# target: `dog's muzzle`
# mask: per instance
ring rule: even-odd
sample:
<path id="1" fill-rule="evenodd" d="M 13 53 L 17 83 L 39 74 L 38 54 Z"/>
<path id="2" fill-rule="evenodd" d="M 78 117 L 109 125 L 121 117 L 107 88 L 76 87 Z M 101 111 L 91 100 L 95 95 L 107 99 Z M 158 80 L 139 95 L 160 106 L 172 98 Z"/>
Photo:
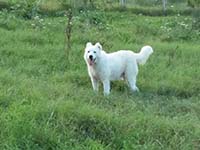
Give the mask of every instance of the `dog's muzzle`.
<path id="1" fill-rule="evenodd" d="M 95 62 L 96 58 L 95 58 L 91 55 L 90 54 L 88 61 L 89 65 L 92 66 Z"/>
<path id="2" fill-rule="evenodd" d="M 93 60 L 93 56 L 91 54 L 89 57 L 90 60 Z"/>

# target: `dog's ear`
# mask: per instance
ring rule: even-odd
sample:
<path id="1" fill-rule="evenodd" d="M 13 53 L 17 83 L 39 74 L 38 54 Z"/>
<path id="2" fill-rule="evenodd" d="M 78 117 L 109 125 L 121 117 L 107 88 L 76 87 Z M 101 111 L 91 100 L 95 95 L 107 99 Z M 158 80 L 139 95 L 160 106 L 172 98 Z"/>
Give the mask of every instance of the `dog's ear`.
<path id="1" fill-rule="evenodd" d="M 102 46 L 99 42 L 94 45 L 100 50 L 102 50 Z"/>
<path id="2" fill-rule="evenodd" d="M 89 47 L 93 45 L 91 44 L 93 43 L 89 42 L 86 44 L 86 47 Z"/>

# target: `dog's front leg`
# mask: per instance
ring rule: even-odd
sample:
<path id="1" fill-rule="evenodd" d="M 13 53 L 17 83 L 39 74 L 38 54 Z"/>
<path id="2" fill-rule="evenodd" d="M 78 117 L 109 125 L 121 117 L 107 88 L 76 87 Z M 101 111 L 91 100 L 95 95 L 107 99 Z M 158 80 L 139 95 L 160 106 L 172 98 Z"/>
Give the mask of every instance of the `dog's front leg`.
<path id="1" fill-rule="evenodd" d="M 91 76 L 91 80 L 93 88 L 94 91 L 98 92 L 98 80 L 92 77 Z"/>
<path id="2" fill-rule="evenodd" d="M 110 81 L 108 80 L 104 80 L 103 83 L 104 91 L 104 95 L 109 95 L 110 91 Z"/>

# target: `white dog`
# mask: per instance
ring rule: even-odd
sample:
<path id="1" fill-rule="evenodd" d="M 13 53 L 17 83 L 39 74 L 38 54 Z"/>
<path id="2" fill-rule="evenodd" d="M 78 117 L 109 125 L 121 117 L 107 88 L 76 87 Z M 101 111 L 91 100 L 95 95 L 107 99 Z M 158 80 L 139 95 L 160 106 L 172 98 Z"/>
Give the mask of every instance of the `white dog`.
<path id="1" fill-rule="evenodd" d="M 86 62 L 88 70 L 88 73 L 91 79 L 92 84 L 94 91 L 98 91 L 98 82 L 100 81 L 103 83 L 104 95 L 108 95 L 110 92 L 110 81 L 114 80 L 125 79 L 127 80 L 131 90 L 134 91 L 139 91 L 139 90 L 136 85 L 136 77 L 138 73 L 138 65 L 136 64 L 145 64 L 145 63 L 150 55 L 153 51 L 152 47 L 148 46 L 144 46 L 139 53 L 135 53 L 129 50 L 122 50 L 112 53 L 106 53 L 106 52 L 102 50 L 102 47 L 100 43 L 95 43 L 97 44 L 93 45 L 89 41 L 86 45 L 84 56 L 84 58 Z"/>

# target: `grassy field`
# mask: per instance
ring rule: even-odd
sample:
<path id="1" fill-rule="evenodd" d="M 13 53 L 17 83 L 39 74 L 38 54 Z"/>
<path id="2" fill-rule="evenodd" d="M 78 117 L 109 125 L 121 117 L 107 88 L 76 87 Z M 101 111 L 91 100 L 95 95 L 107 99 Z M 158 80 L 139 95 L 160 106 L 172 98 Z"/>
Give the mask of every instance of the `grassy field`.
<path id="1" fill-rule="evenodd" d="M 1 11 L 0 18 L 0 121 L 0 149 L 12 150 L 23 149 L 46 149 L 93 150 L 116 149 L 122 150 L 142 149 L 153 150 L 158 149 L 191 150 L 200 149 L 200 66 L 200 37 L 199 27 L 195 27 L 193 17 L 177 15 L 162 17 L 153 17 L 134 14 L 130 12 L 109 11 L 80 11 L 73 18 L 72 47 L 68 65 L 64 48 L 66 20 L 65 16 L 52 17 L 36 16 L 28 20 L 18 16 L 11 12 Z M 109 52 L 121 49 L 129 49 L 138 52 L 143 45 L 150 44 L 154 49 L 154 53 L 145 65 L 139 67 L 138 84 L 141 92 L 132 94 L 125 83 L 120 81 L 113 82 L 110 96 L 104 97 L 102 93 L 102 85 L 99 94 L 94 94 L 87 72 L 86 65 L 83 58 L 84 48 L 87 41 L 102 43 L 104 49 Z"/>

